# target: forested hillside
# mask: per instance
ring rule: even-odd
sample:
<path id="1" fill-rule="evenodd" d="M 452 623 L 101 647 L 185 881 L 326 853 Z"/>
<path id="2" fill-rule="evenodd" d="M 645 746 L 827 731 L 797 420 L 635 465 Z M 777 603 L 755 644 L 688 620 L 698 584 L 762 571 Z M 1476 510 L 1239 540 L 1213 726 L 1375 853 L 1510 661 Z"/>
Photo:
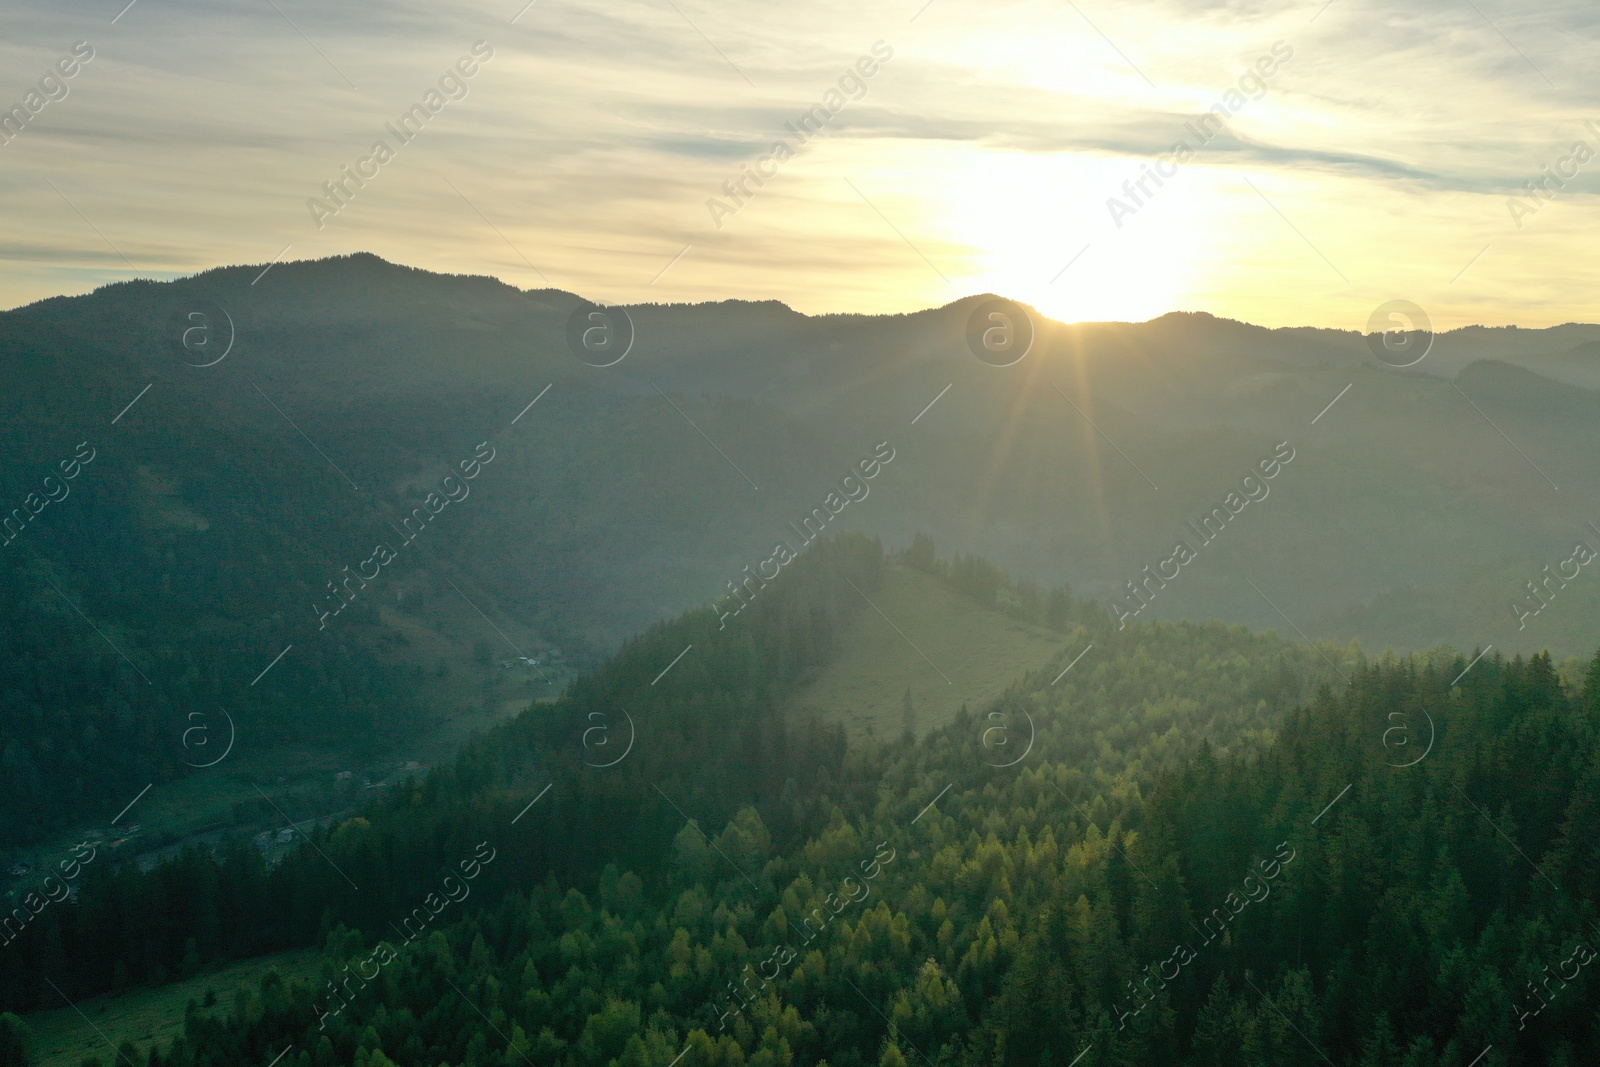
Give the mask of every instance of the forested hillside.
<path id="1" fill-rule="evenodd" d="M 417 693 L 425 667 L 376 654 L 366 640 L 380 617 L 372 601 L 352 606 L 342 628 L 321 634 L 308 607 L 314 590 L 337 575 L 312 545 L 360 542 L 362 516 L 351 508 L 306 509 L 303 491 L 337 478 L 317 461 L 283 449 L 257 425 L 239 426 L 182 391 L 154 391 L 114 425 L 111 419 L 148 384 L 129 367 L 106 367 L 90 347 L 9 317 L 0 318 L 0 365 L 9 384 L 3 406 L 6 447 L 0 487 L 18 510 L 0 540 L 0 807 L 0 847 L 10 848 L 86 816 L 102 823 L 149 783 L 170 780 L 219 755 L 226 737 L 221 707 L 246 727 L 249 750 L 292 742 L 375 747 L 386 732 L 415 732 L 430 718 Z M 186 729 L 209 720 L 214 730 L 211 751 L 190 747 Z M 261 685 L 250 684 L 289 642 L 300 645 Z"/>
<path id="2" fill-rule="evenodd" d="M 518 805 L 475 805 L 456 791 L 456 817 L 471 827 L 443 851 L 460 862 L 412 881 L 418 906 L 360 930 L 341 923 L 329 932 L 323 983 L 269 978 L 220 1017 L 192 1021 L 161 1064 L 290 1063 L 664 1065 L 685 1054 L 705 1064 L 1335 1064 L 1339 1067 L 1578 1063 L 1600 1035 L 1589 976 L 1600 865 L 1593 863 L 1600 659 L 1580 693 L 1565 692 L 1547 660 L 1483 660 L 1453 686 L 1467 661 L 1354 665 L 1349 686 L 1327 687 L 1266 748 L 1219 759 L 1211 745 L 1110 797 L 1048 741 L 1015 769 L 984 768 L 980 718 L 966 716 L 928 739 L 842 754 L 841 773 L 805 800 L 786 790 L 799 823 L 753 805 L 701 827 L 660 811 L 659 862 L 637 872 L 612 863 L 572 882 L 540 868 L 502 826 Z M 380 817 L 361 846 L 335 838 L 324 846 L 359 879 L 382 873 L 358 861 L 384 833 Z M 1425 710 L 1438 730 L 1422 758 L 1386 731 L 1401 723 L 1421 745 Z M 449 805 L 450 789 L 416 795 L 422 810 Z M 551 823 L 572 809 L 532 809 Z M 137 1067 L 145 1055 L 130 1044 L 121 1051 Z M 460 791 L 472 759 L 449 782 Z"/>
<path id="3" fill-rule="evenodd" d="M 149 874 L 91 864 L 78 905 L 47 908 L 8 951 L 4 1006 L 20 1011 L 105 989 L 195 972 L 220 961 L 311 942 L 328 955 L 319 983 L 271 977 L 224 1012 L 192 1015 L 184 1038 L 149 1063 L 441 1064 L 669 1065 L 683 1051 L 708 1064 L 1055 1064 L 1215 1064 L 1460 1065 L 1490 1046 L 1488 1064 L 1571 1063 L 1596 1026 L 1584 976 L 1600 868 L 1586 857 L 1595 832 L 1600 664 L 1570 693 L 1546 658 L 1435 656 L 1379 662 L 1218 625 L 1115 623 L 1067 594 L 1032 596 L 985 563 L 907 559 L 1009 611 L 1055 611 L 1064 646 L 1056 662 L 924 737 L 850 742 L 834 724 L 784 721 L 782 695 L 838 653 L 837 636 L 879 586 L 886 563 L 874 541 L 853 536 L 817 546 L 724 630 L 714 610 L 695 611 L 638 639 L 554 706 L 531 709 L 414 787 L 372 806 L 269 869 L 251 851 L 188 858 Z M 120 1054 L 142 1067 L 151 1050 L 129 1045 Z"/>
<path id="4" fill-rule="evenodd" d="M 1007 369 L 976 361 L 963 340 L 973 299 L 911 315 L 806 317 L 773 302 L 632 307 L 635 346 L 613 367 L 588 366 L 569 350 L 565 332 L 577 295 L 420 271 L 361 256 L 214 271 L 171 283 L 129 282 L 0 314 L 0 487 L 8 501 L 0 582 L 0 848 L 62 842 L 70 830 L 97 831 L 147 784 L 157 811 L 206 800 L 205 829 L 272 816 L 256 787 L 302 818 L 339 807 L 283 804 L 281 795 L 381 758 L 404 765 L 418 741 L 448 731 L 435 750 L 561 687 L 654 622 L 710 600 L 785 544 L 855 528 L 902 546 L 925 530 L 949 551 L 983 556 L 1040 589 L 1061 585 L 1140 618 L 1298 627 L 1314 638 L 1415 651 L 1440 643 L 1583 654 L 1599 621 L 1577 544 L 1600 547 L 1584 504 L 1600 406 L 1584 357 L 1595 327 L 1441 334 L 1429 359 L 1404 372 L 1378 362 L 1354 332 L 1261 329 L 1200 315 L 1070 327 L 1040 319 L 1035 351 Z M 192 777 L 219 752 L 184 746 L 202 722 L 219 744 L 236 727 L 237 751 L 202 787 Z M 852 490 L 841 481 L 872 455 L 894 457 Z M 1293 456 L 1269 482 L 1240 483 L 1274 456 Z M 1192 531 L 1221 506 L 1227 528 L 1213 538 Z M 1198 555 L 1173 571 L 1174 543 L 1182 537 Z"/>

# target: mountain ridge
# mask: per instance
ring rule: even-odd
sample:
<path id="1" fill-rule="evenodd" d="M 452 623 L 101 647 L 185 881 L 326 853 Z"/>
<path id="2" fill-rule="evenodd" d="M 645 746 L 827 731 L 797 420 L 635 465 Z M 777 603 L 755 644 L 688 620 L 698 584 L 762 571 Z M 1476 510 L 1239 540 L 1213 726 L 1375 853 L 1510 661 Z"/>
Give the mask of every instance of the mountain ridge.
<path id="1" fill-rule="evenodd" d="M 612 367 L 589 366 L 567 349 L 566 326 L 579 298 L 555 289 L 525 291 L 484 276 L 445 276 L 363 257 L 215 270 L 182 282 L 130 282 L 0 315 L 0 374 L 16 386 L 0 400 L 0 489 L 15 509 L 81 440 L 101 450 L 92 469 L 10 546 L 18 561 L 4 577 L 19 662 L 35 653 L 23 632 L 42 604 L 78 629 L 71 656 L 96 661 L 134 687 L 98 703 L 102 734 L 180 735 L 185 714 L 219 705 L 254 722 L 262 737 L 292 736 L 300 707 L 355 736 L 385 736 L 534 699 L 661 619 L 717 599 L 875 448 L 898 457 L 837 522 L 902 547 L 924 532 L 948 553 L 977 553 L 1018 578 L 1106 604 L 1125 601 L 1143 566 L 1169 558 L 1187 523 L 1217 506 L 1261 457 L 1283 446 L 1299 458 L 1199 559 L 1166 584 L 1141 617 L 1250 625 L 1374 648 L 1484 647 L 1581 652 L 1600 625 L 1600 605 L 1574 594 L 1535 618 L 1512 612 L 1527 581 L 1589 534 L 1585 500 L 1600 484 L 1587 458 L 1600 446 L 1600 397 L 1579 354 L 1565 364 L 1484 348 L 1511 332 L 1469 331 L 1453 371 L 1444 334 L 1433 374 L 1383 365 L 1353 333 L 1268 329 L 1186 312 L 1135 325 L 1041 325 L 1030 357 L 1000 369 L 967 349 L 966 319 L 981 296 L 902 316 L 807 316 L 770 301 L 633 307 L 634 348 Z M 497 456 L 449 509 L 324 632 L 317 623 L 331 590 L 376 552 L 465 456 Z M 129 763 L 128 781 L 182 772 L 175 742 L 155 763 Z M 158 700 L 138 675 L 166 662 L 187 681 Z M 560 652 L 558 680 L 496 667 Z M 36 680 L 29 700 L 68 723 L 65 695 Z M 27 757 L 36 768 L 58 758 L 41 748 Z"/>

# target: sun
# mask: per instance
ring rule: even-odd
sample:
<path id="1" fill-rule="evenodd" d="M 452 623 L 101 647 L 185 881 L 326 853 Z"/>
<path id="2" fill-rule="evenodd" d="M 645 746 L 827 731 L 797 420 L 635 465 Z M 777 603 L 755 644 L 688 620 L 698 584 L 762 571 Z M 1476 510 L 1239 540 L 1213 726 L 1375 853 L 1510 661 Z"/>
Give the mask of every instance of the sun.
<path id="1" fill-rule="evenodd" d="M 1129 175 L 1138 176 L 1137 162 L 1111 157 L 984 150 L 964 153 L 958 165 L 945 168 L 939 201 L 929 205 L 930 214 L 942 221 L 948 239 L 969 249 L 960 287 L 970 292 L 991 291 L 1029 304 L 1058 321 L 1144 321 L 1183 305 L 1194 289 L 1203 227 L 1183 228 L 1183 218 L 1194 197 L 1177 188 L 1166 189 L 1170 204 L 1151 202 L 1146 210 L 1163 218 L 1123 219 L 1123 227 L 1114 226 L 1105 204 Z"/>

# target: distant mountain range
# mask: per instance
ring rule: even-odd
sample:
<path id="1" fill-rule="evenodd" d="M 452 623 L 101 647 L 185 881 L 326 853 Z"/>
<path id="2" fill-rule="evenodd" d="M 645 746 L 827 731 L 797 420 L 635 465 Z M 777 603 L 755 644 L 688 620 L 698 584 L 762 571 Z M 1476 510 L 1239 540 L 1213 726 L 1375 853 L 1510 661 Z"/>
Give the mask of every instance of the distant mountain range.
<path id="1" fill-rule="evenodd" d="M 74 777 L 59 805 L 83 805 L 110 781 L 133 786 L 205 761 L 179 745 L 189 714 L 222 707 L 267 744 L 364 742 L 407 733 L 471 705 L 528 700 L 655 621 L 728 593 L 782 544 L 803 549 L 808 515 L 833 507 L 832 529 L 861 529 L 902 547 L 926 531 L 943 554 L 977 553 L 1025 578 L 1149 618 L 1215 619 L 1377 650 L 1450 644 L 1583 654 L 1600 634 L 1600 577 L 1574 551 L 1580 541 L 1600 551 L 1595 455 L 1600 442 L 1600 325 L 1440 333 L 1423 362 L 1402 371 L 1380 362 L 1357 332 L 1260 328 L 1203 314 L 1171 314 L 1146 323 L 1061 325 L 1031 313 L 1038 336 L 1019 363 L 993 367 L 968 350 L 969 321 L 988 295 L 909 315 L 802 315 L 776 302 L 630 306 L 631 345 L 619 362 L 571 349 L 593 309 L 572 293 L 520 290 L 489 278 L 433 274 L 359 256 L 215 270 L 175 283 L 129 282 L 0 314 L 0 497 L 17 530 L 5 553 L 0 665 L 6 680 L 4 761 L 23 777 L 5 804 L 38 804 L 40 780 Z M 895 454 L 846 508 L 840 479 L 881 448 Z M 548 673 L 508 683 L 500 660 L 538 657 Z M 62 465 L 86 442 L 96 457 L 65 484 Z M 1263 460 L 1293 453 L 1268 480 Z M 1168 564 L 1183 540 L 1195 558 Z"/>

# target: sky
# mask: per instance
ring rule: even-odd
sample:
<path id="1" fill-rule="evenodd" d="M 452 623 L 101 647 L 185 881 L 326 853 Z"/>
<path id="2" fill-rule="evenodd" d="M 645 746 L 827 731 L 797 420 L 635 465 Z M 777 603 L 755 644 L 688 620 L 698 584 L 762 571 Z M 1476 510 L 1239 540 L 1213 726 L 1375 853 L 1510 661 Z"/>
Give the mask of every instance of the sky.
<path id="1" fill-rule="evenodd" d="M 0 109 L 23 108 L 0 151 L 0 308 L 135 277 L 176 278 L 221 265 L 284 262 L 362 251 L 437 272 L 493 275 L 524 289 L 557 287 L 606 304 L 776 298 L 805 313 L 910 311 L 989 291 L 1024 301 L 1063 321 L 1142 321 L 1173 310 L 1203 311 L 1269 326 L 1308 325 L 1364 330 L 1376 307 L 1399 298 L 1420 305 L 1436 330 L 1476 323 L 1533 327 L 1599 319 L 1600 261 L 1590 247 L 1600 227 L 1600 81 L 1587 76 L 1600 48 L 1600 9 L 1593 4 L 1423 0 L 1401 6 L 1346 0 L 1277 4 L 1188 0 L 887 0 L 869 5 L 823 0 L 485 0 L 466 3 L 330 3 L 325 0 L 29 0 L 0 8 Z M 418 103 L 427 121 L 405 141 L 389 128 Z M 797 127 L 806 113 L 827 118 L 817 135 Z"/>

